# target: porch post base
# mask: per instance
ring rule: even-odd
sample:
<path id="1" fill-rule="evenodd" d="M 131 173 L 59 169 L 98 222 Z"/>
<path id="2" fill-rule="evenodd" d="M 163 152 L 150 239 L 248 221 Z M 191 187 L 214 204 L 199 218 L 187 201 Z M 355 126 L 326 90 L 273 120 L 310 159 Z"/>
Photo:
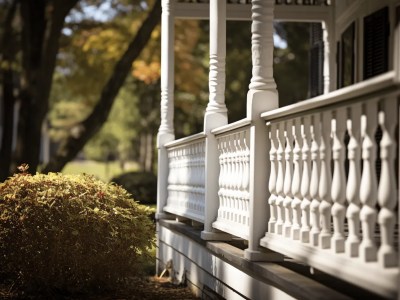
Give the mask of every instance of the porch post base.
<path id="1" fill-rule="evenodd" d="M 279 262 L 283 261 L 283 255 L 279 253 L 274 252 L 270 250 L 264 249 L 262 251 L 258 250 L 245 249 L 244 252 L 244 258 L 250 261 L 262 261 L 275 262 Z"/>
<path id="2" fill-rule="evenodd" d="M 205 231 L 205 230 L 201 232 L 201 237 L 203 240 L 212 241 L 228 241 L 232 240 L 232 236 L 229 234 L 221 232 L 213 232 Z"/>

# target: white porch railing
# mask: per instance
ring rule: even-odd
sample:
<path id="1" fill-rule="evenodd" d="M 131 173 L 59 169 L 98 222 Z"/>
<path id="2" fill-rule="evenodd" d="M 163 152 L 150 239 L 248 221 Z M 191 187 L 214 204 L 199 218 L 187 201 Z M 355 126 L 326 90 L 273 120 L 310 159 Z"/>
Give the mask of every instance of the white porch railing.
<path id="1" fill-rule="evenodd" d="M 211 132 L 216 135 L 218 146 L 220 171 L 219 176 L 219 191 L 218 189 L 219 205 L 217 219 L 213 224 L 213 228 L 226 232 L 244 239 L 248 239 L 249 231 L 249 217 L 250 219 L 249 200 L 250 164 L 250 132 L 249 121 L 245 120 L 222 127 Z"/>
<path id="2" fill-rule="evenodd" d="M 388 297 L 393 297 L 397 294 L 399 266 L 397 246 L 398 186 L 398 167 L 395 163 L 398 139 L 397 132 L 400 88 L 393 80 L 395 72 L 391 72 L 362 83 L 285 108 L 263 114 L 271 141 L 270 156 L 269 200 L 270 212 L 268 231 L 260 242 L 262 246 L 302 261 L 321 270 Z M 375 135 L 379 127 L 383 136 L 377 144 Z M 380 168 L 376 168 L 376 158 L 380 160 Z M 347 132 L 348 143 L 344 140 Z"/>
<path id="3" fill-rule="evenodd" d="M 252 147 L 257 147 L 257 141 L 250 141 L 251 121 L 247 119 L 212 130 L 216 138 L 219 158 L 218 207 L 216 220 L 212 224 L 213 228 L 247 240 L 259 241 L 260 246 L 302 261 L 313 267 L 384 296 L 392 298 L 397 295 L 399 270 L 398 255 L 398 146 L 398 117 L 400 90 L 393 71 L 358 84 L 290 106 L 263 113 L 262 117 L 267 123 L 265 134 L 270 137 L 269 164 L 265 166 L 270 178 L 256 183 L 268 185 L 269 193 L 264 200 L 271 214 L 256 219 L 251 212 L 250 186 L 252 175 L 250 171 L 250 158 Z M 167 204 L 164 211 L 200 222 L 205 223 L 205 135 L 202 133 L 166 144 L 169 171 Z M 268 222 L 268 229 L 264 236 L 251 236 L 251 222 Z M 375 138 L 377 130 L 382 133 L 382 138 Z M 376 168 L 378 160 L 380 167 Z"/>
<path id="4" fill-rule="evenodd" d="M 198 222 L 204 222 L 205 188 L 204 190 L 205 180 L 205 135 L 202 133 L 171 142 L 165 145 L 168 155 L 169 174 L 168 175 L 168 193 L 167 204 L 164 208 L 164 211 L 180 216 L 192 219 Z"/>

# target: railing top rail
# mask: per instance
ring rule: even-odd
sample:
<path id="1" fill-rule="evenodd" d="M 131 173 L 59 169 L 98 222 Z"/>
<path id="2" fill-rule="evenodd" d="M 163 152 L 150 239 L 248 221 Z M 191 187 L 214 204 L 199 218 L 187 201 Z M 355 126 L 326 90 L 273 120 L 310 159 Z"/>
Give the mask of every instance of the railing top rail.
<path id="1" fill-rule="evenodd" d="M 196 140 L 204 139 L 206 136 L 204 132 L 202 132 L 186 137 L 182 138 L 166 143 L 165 146 L 166 148 L 170 148 L 183 145 Z"/>
<path id="2" fill-rule="evenodd" d="M 211 133 L 213 133 L 215 135 L 219 135 L 233 130 L 241 128 L 247 126 L 251 124 L 251 120 L 246 118 L 241 120 L 228 124 L 217 128 L 212 130 Z"/>
<path id="3" fill-rule="evenodd" d="M 399 84 L 396 79 L 394 70 L 386 73 L 350 86 L 325 94 L 291 105 L 277 109 L 262 113 L 261 116 L 264 120 L 269 121 L 280 118 L 282 118 L 307 111 L 313 110 L 350 101 L 361 100 L 367 96 L 379 97 L 377 93 L 389 90 L 392 88 L 400 88 Z"/>

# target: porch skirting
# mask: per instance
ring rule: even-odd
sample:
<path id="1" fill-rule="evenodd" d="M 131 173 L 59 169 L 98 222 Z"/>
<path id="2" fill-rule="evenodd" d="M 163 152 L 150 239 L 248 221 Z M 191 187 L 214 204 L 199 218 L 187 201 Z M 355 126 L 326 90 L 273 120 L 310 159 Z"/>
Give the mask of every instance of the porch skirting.
<path id="1" fill-rule="evenodd" d="M 157 253 L 158 263 L 157 271 L 159 275 L 167 266 L 170 275 L 175 282 L 189 285 L 194 293 L 203 299 L 321 299 L 351 299 L 355 297 L 367 297 L 372 296 L 366 292 L 315 270 L 315 274 L 311 275 L 309 267 L 289 259 L 282 263 L 252 262 L 244 259 L 244 253 L 242 249 L 247 248 L 242 240 L 238 239 L 228 243 L 224 242 L 215 242 L 205 241 L 200 238 L 201 228 L 192 227 L 184 223 L 171 220 L 159 220 L 157 225 L 158 231 L 157 241 L 158 245 Z M 314 280 L 313 276 L 320 282 Z"/>

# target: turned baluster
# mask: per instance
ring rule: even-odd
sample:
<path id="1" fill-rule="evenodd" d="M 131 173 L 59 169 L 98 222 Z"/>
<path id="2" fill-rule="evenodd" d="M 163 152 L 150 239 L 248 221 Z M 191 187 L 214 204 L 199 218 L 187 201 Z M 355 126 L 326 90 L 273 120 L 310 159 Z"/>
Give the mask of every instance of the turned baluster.
<path id="1" fill-rule="evenodd" d="M 247 210 L 249 198 L 249 187 L 250 179 L 249 164 L 250 150 L 248 144 L 248 135 L 249 131 L 245 130 L 242 137 L 243 149 L 243 157 L 242 155 L 243 163 L 243 169 L 244 175 L 243 173 L 242 188 L 242 199 L 243 203 L 242 220 L 243 218 L 242 223 L 247 225 L 248 212 Z"/>
<path id="2" fill-rule="evenodd" d="M 302 162 L 302 145 L 303 147 L 301 132 L 301 120 L 302 119 L 298 118 L 294 120 L 293 133 L 295 144 L 293 151 L 293 160 L 294 168 L 293 172 L 292 189 L 293 200 L 292 203 L 292 210 L 293 214 L 292 229 L 291 235 L 292 239 L 296 240 L 300 240 L 301 216 L 301 202 L 302 198 L 301 189 Z"/>
<path id="3" fill-rule="evenodd" d="M 233 175 L 234 169 L 234 152 L 233 137 L 232 135 L 228 135 L 228 166 L 227 187 L 228 209 L 229 214 L 228 215 L 229 220 L 232 221 L 234 216 L 233 205 L 234 207 L 233 187 L 234 189 L 234 173 Z"/>
<path id="4" fill-rule="evenodd" d="M 320 230 L 320 217 L 319 208 L 320 204 L 319 195 L 319 187 L 320 165 L 320 151 L 319 147 L 321 135 L 320 130 L 320 114 L 315 114 L 312 116 L 311 139 L 312 137 L 311 152 L 312 169 L 311 173 L 310 194 L 312 200 L 310 206 L 311 222 L 310 243 L 314 246 L 318 246 L 318 241 Z"/>
<path id="5" fill-rule="evenodd" d="M 276 186 L 277 196 L 276 203 L 278 214 L 276 225 L 276 233 L 282 234 L 283 227 L 284 221 L 284 210 L 283 203 L 285 198 L 284 189 L 284 176 L 285 172 L 284 149 L 285 145 L 284 132 L 284 122 L 280 122 L 278 126 L 278 148 L 277 152 L 278 170 L 277 182 Z"/>
<path id="6" fill-rule="evenodd" d="M 303 142 L 302 155 L 303 166 L 302 168 L 303 174 L 302 172 L 301 192 L 302 198 L 301 209 L 302 211 L 300 237 L 301 242 L 307 243 L 309 242 L 310 224 L 310 182 L 311 170 L 310 149 L 311 139 L 310 135 L 311 117 L 306 115 L 303 119 L 303 124 L 301 133 Z"/>
<path id="7" fill-rule="evenodd" d="M 219 161 L 220 165 L 219 184 L 219 188 L 218 192 L 219 198 L 220 203 L 218 211 L 218 218 L 226 218 L 225 211 L 225 207 L 226 205 L 224 195 L 225 184 L 226 172 L 226 158 L 225 139 L 223 138 L 218 138 Z"/>
<path id="8" fill-rule="evenodd" d="M 247 177 L 245 181 L 245 211 L 246 225 L 250 225 L 250 219 L 249 221 L 250 216 L 249 207 L 249 197 L 250 177 L 250 130 L 246 128 L 245 135 L 245 147 L 246 151 L 245 160 L 245 164 L 246 168 L 245 169 L 245 173 Z"/>
<path id="9" fill-rule="evenodd" d="M 319 195 L 321 202 L 319 207 L 321 220 L 321 231 L 319 237 L 319 246 L 323 249 L 330 248 L 331 236 L 331 198 L 331 148 L 330 144 L 331 126 L 331 111 L 322 112 L 321 131 L 320 156 L 320 175 L 321 173 L 319 184 Z"/>
<path id="10" fill-rule="evenodd" d="M 346 108 L 341 108 L 336 110 L 335 118 L 333 124 L 332 133 L 333 137 L 332 156 L 334 164 L 333 176 L 332 181 L 331 198 L 333 202 L 332 211 L 334 230 L 332 238 L 332 245 L 335 253 L 339 253 L 344 252 L 344 244 L 345 240 L 344 231 L 344 221 L 346 209 L 345 204 L 346 199 L 345 195 L 346 189 L 346 176 L 344 168 L 345 150 L 344 137 L 346 122 Z"/>
<path id="11" fill-rule="evenodd" d="M 375 207 L 377 196 L 377 183 L 375 167 L 376 150 L 375 139 L 375 132 L 377 128 L 377 102 L 375 101 L 369 101 L 365 106 L 365 114 L 362 119 L 362 134 L 363 138 L 362 149 L 363 168 L 360 186 L 360 199 L 362 206 L 360 214 L 360 218 L 362 227 L 362 236 L 363 238 L 359 248 L 361 260 L 367 262 L 376 261 L 377 257 L 377 251 L 374 239 L 374 232 L 376 221 L 377 212 Z"/>
<path id="12" fill-rule="evenodd" d="M 240 142 L 240 133 L 235 134 L 235 143 L 236 145 L 235 150 L 236 172 L 235 193 L 235 199 L 236 205 L 235 203 L 236 211 L 236 222 L 240 222 L 241 206 L 241 198 L 242 200 L 241 188 L 243 175 L 242 160 L 242 150 Z"/>
<path id="13" fill-rule="evenodd" d="M 361 171 L 360 166 L 360 140 L 361 104 L 359 103 L 350 107 L 350 118 L 347 122 L 347 127 L 350 138 L 348 146 L 348 151 L 349 169 L 346 193 L 346 197 L 349 205 L 346 214 L 347 222 L 348 220 L 349 232 L 348 237 L 345 243 L 345 251 L 348 256 L 353 257 L 358 257 L 358 249 L 360 242 L 359 231 L 360 233 L 360 220 L 359 216 L 360 212 L 360 204 L 359 195 Z"/>
<path id="14" fill-rule="evenodd" d="M 238 142 L 238 135 L 236 134 L 232 134 L 231 136 L 233 148 L 232 151 L 232 162 L 233 168 L 231 180 L 232 182 L 232 186 L 231 190 L 232 196 L 232 208 L 233 216 L 232 221 L 237 222 L 238 216 L 238 210 L 239 190 L 238 190 L 241 177 L 242 174 L 239 173 L 239 160 L 238 151 L 239 147 Z"/>
<path id="15" fill-rule="evenodd" d="M 273 123 L 270 126 L 270 130 L 269 135 L 271 143 L 271 147 L 269 152 L 270 158 L 270 165 L 269 188 L 270 196 L 268 202 L 270 206 L 270 216 L 268 224 L 268 233 L 276 233 L 276 227 L 275 229 L 277 218 L 277 209 L 276 205 L 277 193 L 276 189 L 277 177 L 277 150 L 279 146 L 277 138 L 277 125 Z"/>
<path id="16" fill-rule="evenodd" d="M 292 150 L 293 146 L 293 136 L 292 129 L 293 121 L 289 119 L 286 123 L 285 138 L 286 136 L 285 160 L 286 160 L 285 165 L 284 191 L 285 197 L 283 204 L 285 211 L 284 236 L 289 238 L 291 234 L 292 218 L 292 210 L 291 205 L 293 198 L 291 189 L 292 185 L 293 161 L 293 154 Z"/>
<path id="17" fill-rule="evenodd" d="M 395 209 L 397 200 L 396 187 L 396 176 L 394 167 L 395 163 L 394 163 L 396 147 L 396 143 L 394 134 L 397 121 L 397 100 L 394 96 L 384 100 L 382 104 L 383 110 L 380 114 L 379 123 L 381 127 L 383 134 L 380 144 L 381 171 L 378 195 L 378 202 L 381 208 L 378 217 L 378 222 L 380 226 L 381 238 L 381 244 L 378 251 L 378 261 L 381 266 L 385 268 L 389 267 L 393 267 L 398 265 L 397 253 L 393 245 L 394 233 L 394 229 L 396 221 L 396 214 Z"/>
<path id="18" fill-rule="evenodd" d="M 197 162 L 197 143 L 194 143 L 190 145 L 191 151 L 191 156 L 190 158 L 191 164 L 190 168 L 192 176 L 190 183 L 190 193 L 189 198 L 192 204 L 193 208 L 193 209 L 197 209 L 197 199 L 198 201 L 197 190 L 198 173 Z"/>
<path id="19" fill-rule="evenodd" d="M 245 176 L 244 163 L 244 153 L 245 149 L 244 148 L 243 133 L 239 132 L 237 137 L 238 139 L 238 144 L 237 157 L 239 168 L 239 173 L 240 177 L 238 179 L 238 190 L 237 194 L 238 200 L 238 222 L 242 224 L 242 216 L 244 207 L 243 198 L 243 182 L 246 175 Z"/>
<path id="20" fill-rule="evenodd" d="M 174 151 L 172 150 L 168 150 L 167 154 L 168 156 L 169 165 L 168 169 L 169 171 L 167 181 L 167 189 L 168 193 L 167 200 L 167 205 L 170 205 L 173 198 L 173 193 L 172 188 L 171 188 L 174 183 L 175 175 L 175 158 Z"/>

